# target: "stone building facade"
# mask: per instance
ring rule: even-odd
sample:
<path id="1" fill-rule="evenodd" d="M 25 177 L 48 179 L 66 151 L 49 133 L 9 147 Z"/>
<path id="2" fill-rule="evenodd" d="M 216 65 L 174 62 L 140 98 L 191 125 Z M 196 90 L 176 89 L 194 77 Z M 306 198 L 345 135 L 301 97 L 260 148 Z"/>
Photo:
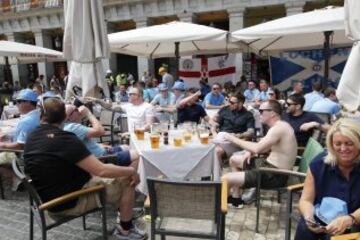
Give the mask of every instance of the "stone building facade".
<path id="1" fill-rule="evenodd" d="M 164 23 L 175 20 L 198 23 L 213 26 L 232 31 L 284 16 L 300 13 L 329 5 L 343 5 L 343 0 L 316 0 L 312 1 L 300 0 L 103 0 L 103 6 L 109 33 L 133 29 Z M 61 51 L 64 21 L 62 0 L 0 0 L 0 39 L 28 43 Z M 55 73 L 58 77 L 67 71 L 67 63 L 38 63 L 30 65 L 15 65 L 11 66 L 13 81 L 20 81 L 24 85 L 38 75 L 42 74 L 50 78 Z M 111 59 L 105 63 L 115 74 L 123 69 L 130 69 L 135 76 L 140 76 L 146 69 L 154 73 L 157 65 L 164 60 L 150 60 L 142 58 L 130 57 L 117 54 L 111 54 Z M 236 71 L 238 78 L 243 73 L 243 57 L 240 52 L 236 57 Z M 5 80 L 1 68 L 0 82 Z"/>

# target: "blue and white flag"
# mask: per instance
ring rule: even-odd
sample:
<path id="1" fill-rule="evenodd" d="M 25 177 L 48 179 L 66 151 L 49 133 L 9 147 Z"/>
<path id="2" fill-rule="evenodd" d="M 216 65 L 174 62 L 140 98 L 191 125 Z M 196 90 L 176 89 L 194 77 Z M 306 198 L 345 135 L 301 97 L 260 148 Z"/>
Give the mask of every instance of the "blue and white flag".
<path id="1" fill-rule="evenodd" d="M 294 81 L 302 81 L 304 86 L 304 91 L 308 93 L 311 89 L 311 83 L 315 80 L 322 81 L 324 78 L 324 67 L 325 63 L 324 58 L 323 49 L 314 49 L 312 50 L 307 50 L 283 52 L 278 54 L 273 54 L 269 58 L 271 73 L 272 84 L 281 91 L 286 91 L 290 90 Z M 328 86 L 337 87 L 341 75 L 351 49 L 347 47 L 345 48 L 337 48 L 331 49 L 331 55 L 329 63 L 329 77 Z"/>

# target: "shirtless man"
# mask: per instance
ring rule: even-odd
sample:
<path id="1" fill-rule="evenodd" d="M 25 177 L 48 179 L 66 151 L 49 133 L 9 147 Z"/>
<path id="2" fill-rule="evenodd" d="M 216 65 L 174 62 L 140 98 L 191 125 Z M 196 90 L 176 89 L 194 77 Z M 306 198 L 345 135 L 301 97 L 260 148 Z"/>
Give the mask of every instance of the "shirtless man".
<path id="1" fill-rule="evenodd" d="M 257 186 L 257 173 L 254 169 L 246 170 L 250 164 L 254 167 L 267 167 L 291 170 L 295 160 L 297 152 L 297 144 L 293 129 L 289 124 L 281 120 L 281 106 L 276 100 L 270 100 L 261 104 L 259 109 L 261 122 L 269 126 L 270 128 L 265 137 L 257 143 L 239 139 L 230 134 L 224 135 L 225 139 L 237 145 L 246 151 L 241 151 L 241 154 L 234 154 L 230 159 L 230 165 L 232 172 L 225 175 L 232 190 L 232 196 L 229 197 L 229 203 L 236 207 L 241 208 L 243 205 L 243 201 L 240 196 L 241 193 L 239 188 L 251 188 Z M 287 180 L 286 176 L 267 174 L 262 175 L 261 187 L 266 188 L 270 188 L 284 186 Z M 256 158 L 258 159 L 252 159 L 251 157 L 258 154 L 270 152 L 266 159 Z"/>

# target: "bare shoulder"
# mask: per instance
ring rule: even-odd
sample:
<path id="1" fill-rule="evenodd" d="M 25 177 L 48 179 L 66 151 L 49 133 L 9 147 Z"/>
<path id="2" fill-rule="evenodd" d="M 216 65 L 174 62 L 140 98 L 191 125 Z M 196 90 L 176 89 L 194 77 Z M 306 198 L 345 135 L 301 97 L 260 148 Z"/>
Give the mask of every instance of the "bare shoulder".
<path id="1" fill-rule="evenodd" d="M 287 122 L 283 121 L 278 121 L 271 129 L 274 133 L 279 134 L 288 134 L 294 131 L 293 130 L 293 129 Z"/>

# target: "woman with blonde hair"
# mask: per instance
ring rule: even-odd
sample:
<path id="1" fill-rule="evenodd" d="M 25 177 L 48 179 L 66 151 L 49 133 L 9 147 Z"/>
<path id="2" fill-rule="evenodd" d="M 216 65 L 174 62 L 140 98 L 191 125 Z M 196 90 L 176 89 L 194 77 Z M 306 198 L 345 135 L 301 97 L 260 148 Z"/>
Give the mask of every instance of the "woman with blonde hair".
<path id="1" fill-rule="evenodd" d="M 299 203 L 299 207 L 302 217 L 298 225 L 295 240 L 329 239 L 333 235 L 337 235 L 353 231 L 359 231 L 360 213 L 360 123 L 354 120 L 343 118 L 333 124 L 327 134 L 326 144 L 328 151 L 317 156 L 310 164 L 304 184 L 304 189 Z"/>

